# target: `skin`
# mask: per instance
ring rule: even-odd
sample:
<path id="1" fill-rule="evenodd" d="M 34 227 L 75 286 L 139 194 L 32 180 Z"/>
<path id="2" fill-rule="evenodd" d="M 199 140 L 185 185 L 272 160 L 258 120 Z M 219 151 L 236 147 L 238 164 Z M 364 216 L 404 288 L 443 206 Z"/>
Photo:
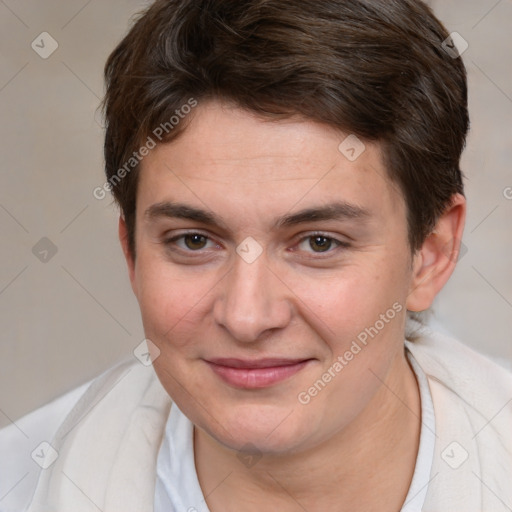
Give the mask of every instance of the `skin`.
<path id="1" fill-rule="evenodd" d="M 133 289 L 140 306 L 146 336 L 161 350 L 154 363 L 155 371 L 169 395 L 194 424 L 195 461 L 201 487 L 211 512 L 278 510 L 336 510 L 397 511 L 403 503 L 414 471 L 421 425 L 418 385 L 404 353 L 404 328 L 407 309 L 417 312 L 428 308 L 453 271 L 466 212 L 465 199 L 458 194 L 420 250 L 412 256 L 408 245 L 405 202 L 397 186 L 388 179 L 378 144 L 366 143 L 366 150 L 352 163 L 337 148 L 346 136 L 331 127 L 303 119 L 268 121 L 232 106 L 214 101 L 198 105 L 184 133 L 171 143 L 158 146 L 143 160 L 137 196 L 136 259 L 129 253 L 125 224 L 121 216 L 119 231 Z M 284 381 L 262 389 L 238 389 L 224 382 L 205 360 L 218 357 L 249 359 L 276 357 L 309 359 L 304 368 Z M 310 388 L 349 348 L 360 332 L 371 326 L 396 303 L 404 307 L 307 405 L 298 402 L 298 394 Z M 305 209 L 318 208 L 337 201 L 344 201 L 368 211 L 365 217 L 307 221 L 297 224 L 276 226 L 277 220 Z M 214 214 L 221 224 L 211 226 L 201 221 L 147 213 L 152 206 L 167 202 L 184 204 Z M 264 252 L 249 264 L 235 250 L 248 237 L 254 238 Z M 253 466 L 239 455 L 251 452 L 258 457 Z M 205 237 L 169 239 L 195 232 Z"/>

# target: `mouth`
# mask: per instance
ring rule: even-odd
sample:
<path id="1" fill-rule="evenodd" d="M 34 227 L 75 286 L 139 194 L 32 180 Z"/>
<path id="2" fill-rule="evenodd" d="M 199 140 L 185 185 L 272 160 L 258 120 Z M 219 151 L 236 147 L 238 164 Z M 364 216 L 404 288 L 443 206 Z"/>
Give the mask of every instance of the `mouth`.
<path id="1" fill-rule="evenodd" d="M 248 389 L 259 389 L 271 386 L 287 379 L 301 371 L 313 359 L 279 359 L 275 358 L 271 359 L 246 360 L 227 358 L 206 360 L 206 362 L 217 376 L 230 385 L 237 388 Z"/>

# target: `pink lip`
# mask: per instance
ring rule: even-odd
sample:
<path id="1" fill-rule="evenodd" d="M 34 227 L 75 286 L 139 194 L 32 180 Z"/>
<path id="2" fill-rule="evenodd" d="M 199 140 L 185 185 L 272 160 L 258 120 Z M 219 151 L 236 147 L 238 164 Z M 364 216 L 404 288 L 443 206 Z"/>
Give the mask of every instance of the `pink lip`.
<path id="1" fill-rule="evenodd" d="M 272 359 L 263 359 L 250 361 L 230 358 L 225 358 L 221 359 L 214 359 L 206 361 L 215 373 L 231 386 L 247 389 L 257 389 L 267 387 L 282 381 L 290 377 L 300 371 L 310 360 Z"/>

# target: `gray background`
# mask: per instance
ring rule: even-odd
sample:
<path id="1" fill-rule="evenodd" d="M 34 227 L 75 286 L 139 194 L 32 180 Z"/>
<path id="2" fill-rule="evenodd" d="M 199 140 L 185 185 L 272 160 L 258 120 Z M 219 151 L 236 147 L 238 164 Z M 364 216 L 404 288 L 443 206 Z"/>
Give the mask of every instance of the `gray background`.
<path id="1" fill-rule="evenodd" d="M 132 295 L 117 238 L 117 212 L 110 199 L 98 200 L 91 195 L 94 188 L 103 184 L 101 118 L 96 110 L 103 92 L 102 69 L 107 56 L 126 31 L 131 17 L 148 3 L 131 0 L 67 0 L 0 0 L 0 134 L 1 156 L 0 217 L 1 246 L 0 253 L 0 427 L 98 374 L 132 351 L 144 339 L 137 303 Z M 511 0 L 458 0 L 430 2 L 450 30 L 459 32 L 470 46 L 463 56 L 469 71 L 472 129 L 463 161 L 469 209 L 464 241 L 467 251 L 435 305 L 435 325 L 508 366 L 512 365 L 512 273 L 509 268 L 512 254 L 511 218 L 512 194 L 512 177 L 509 166 L 512 159 L 512 75 Z M 30 45 L 43 32 L 48 32 L 58 43 L 58 48 L 47 60 L 40 57 Z M 32 250 L 44 236 L 58 249 L 42 263 Z"/>

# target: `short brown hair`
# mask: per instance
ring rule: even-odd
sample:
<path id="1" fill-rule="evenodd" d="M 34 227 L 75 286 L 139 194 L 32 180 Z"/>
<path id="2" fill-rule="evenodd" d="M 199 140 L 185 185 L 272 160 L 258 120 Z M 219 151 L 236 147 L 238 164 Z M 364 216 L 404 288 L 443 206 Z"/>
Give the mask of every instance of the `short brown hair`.
<path id="1" fill-rule="evenodd" d="M 462 60 L 444 50 L 442 44 L 450 35 L 427 5 L 417 0 L 157 0 L 143 13 L 110 56 L 105 66 L 106 92 L 103 104 L 106 122 L 106 132 L 104 149 L 107 179 L 127 223 L 130 250 L 135 258 L 135 216 L 138 164 L 120 180 L 116 173 L 147 140 L 158 126 L 168 125 L 163 142 L 171 141 L 187 126 L 185 121 L 169 128 L 169 119 L 188 102 L 212 99 L 226 100 L 264 117 L 277 118 L 297 115 L 330 125 L 362 139 L 381 143 L 389 177 L 399 185 L 406 202 L 409 242 L 412 251 L 419 249 L 455 193 L 464 193 L 459 163 L 468 128 L 466 71 Z"/>

